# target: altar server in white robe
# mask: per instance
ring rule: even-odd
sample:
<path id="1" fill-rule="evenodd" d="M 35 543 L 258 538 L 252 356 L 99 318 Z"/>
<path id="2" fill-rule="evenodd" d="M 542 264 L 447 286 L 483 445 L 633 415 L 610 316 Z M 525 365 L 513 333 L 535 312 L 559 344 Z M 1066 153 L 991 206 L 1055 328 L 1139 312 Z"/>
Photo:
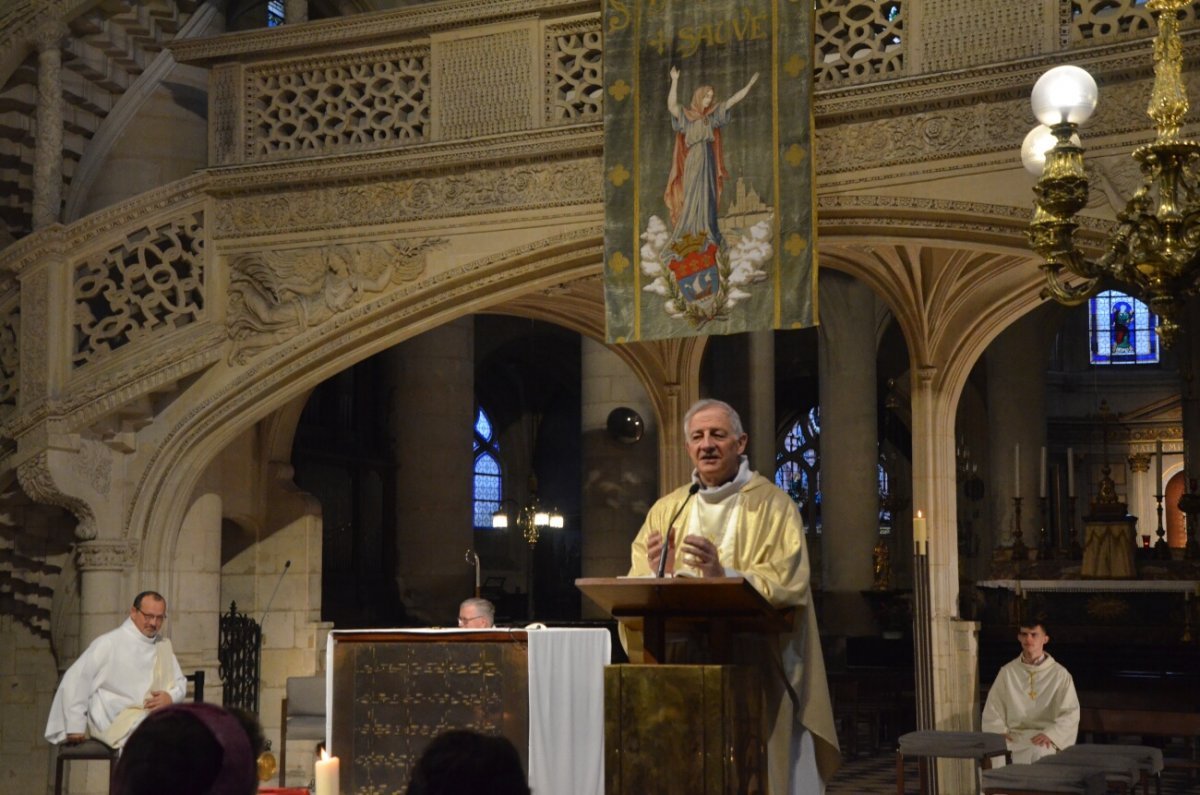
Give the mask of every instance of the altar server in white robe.
<path id="1" fill-rule="evenodd" d="M 166 601 L 160 594 L 149 591 L 139 594 L 133 603 L 128 619 L 117 628 L 95 639 L 65 673 L 54 698 L 44 735 L 50 743 L 78 743 L 89 737 L 97 739 L 114 748 L 119 748 L 149 711 L 182 701 L 186 692 L 186 682 L 169 641 L 161 636 L 160 631 L 166 619 Z"/>
<path id="2" fill-rule="evenodd" d="M 1080 707 L 1072 677 L 1065 667 L 1054 660 L 1044 649 L 1049 637 L 1040 619 L 1031 625 L 1019 627 L 1018 640 L 1022 647 L 1021 655 L 1001 668 L 988 694 L 982 718 L 982 730 L 1004 734 L 1015 763 L 1029 763 L 1075 744 L 1080 716 Z"/>
<path id="3" fill-rule="evenodd" d="M 743 577 L 775 607 L 795 609 L 794 630 L 776 636 L 746 640 L 734 649 L 735 662 L 755 662 L 763 666 L 769 736 L 767 760 L 768 795 L 818 795 L 841 762 L 811 593 L 808 556 L 802 519 L 791 498 L 766 478 L 750 470 L 744 453 L 748 439 L 736 410 L 720 400 L 700 400 L 685 415 L 684 428 L 688 454 L 695 467 L 693 481 L 656 502 L 632 545 L 631 576 L 653 576 L 658 567 L 665 531 L 671 531 L 665 568 L 676 576 Z M 622 633 L 631 661 L 640 661 L 643 649 L 642 634 L 622 625 Z"/>

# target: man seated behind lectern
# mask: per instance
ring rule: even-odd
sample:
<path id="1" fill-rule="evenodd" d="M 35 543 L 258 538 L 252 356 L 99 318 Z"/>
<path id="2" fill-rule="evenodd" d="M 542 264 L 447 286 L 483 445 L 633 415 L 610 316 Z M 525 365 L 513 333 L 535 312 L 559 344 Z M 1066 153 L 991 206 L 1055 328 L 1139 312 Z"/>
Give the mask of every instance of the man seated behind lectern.
<path id="1" fill-rule="evenodd" d="M 815 617 L 809 591 L 809 565 L 802 520 L 791 498 L 763 476 L 750 471 L 744 452 L 748 439 L 736 410 L 720 400 L 701 400 L 690 408 L 684 419 L 686 448 L 694 467 L 692 481 L 654 503 L 633 543 L 630 576 L 652 576 L 657 573 L 668 523 L 674 518 L 664 569 L 678 576 L 743 577 L 776 608 L 797 608 L 792 631 L 762 640 L 758 648 L 739 642 L 734 654 L 745 654 L 763 667 L 766 714 L 771 727 L 768 749 L 769 795 L 818 794 L 841 763 Z M 641 661 L 642 640 L 638 632 L 626 631 L 631 662 Z"/>

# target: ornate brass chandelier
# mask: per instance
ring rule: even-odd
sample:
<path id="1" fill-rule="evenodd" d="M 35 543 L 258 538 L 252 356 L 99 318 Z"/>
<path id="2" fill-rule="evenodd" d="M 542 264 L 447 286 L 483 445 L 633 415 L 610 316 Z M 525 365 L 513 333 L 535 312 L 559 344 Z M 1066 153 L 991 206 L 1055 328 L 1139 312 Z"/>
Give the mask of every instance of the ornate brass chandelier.
<path id="1" fill-rule="evenodd" d="M 1088 184 L 1077 128 L 1091 116 L 1097 101 L 1096 83 L 1086 71 L 1074 66 L 1062 66 L 1049 70 L 1036 82 L 1030 102 L 1041 126 L 1030 133 L 1021 152 L 1027 168 L 1037 174 L 1035 209 L 1028 233 L 1031 246 L 1045 261 L 1040 267 L 1047 280 L 1041 296 L 1074 306 L 1106 289 L 1117 288 L 1142 300 L 1159 317 L 1158 333 L 1165 348 L 1179 335 L 1185 299 L 1200 292 L 1200 190 L 1197 173 L 1200 162 L 1200 142 L 1179 137 L 1180 126 L 1189 106 L 1182 77 L 1182 46 L 1177 13 L 1192 0 L 1148 0 L 1146 7 L 1155 17 L 1159 28 L 1154 46 L 1154 84 L 1147 112 L 1158 130 L 1156 139 L 1132 152 L 1143 174 L 1142 184 L 1125 206 L 1103 254 L 1097 259 L 1088 259 L 1074 242 L 1075 216 L 1087 204 Z M 1038 144 L 1039 137 L 1050 144 L 1048 151 Z M 1044 151 L 1044 166 L 1039 158 L 1039 150 Z M 1072 276 L 1084 280 L 1071 284 Z"/>
<path id="2" fill-rule="evenodd" d="M 528 496 L 525 504 L 516 511 L 515 526 L 521 530 L 524 540 L 532 547 L 537 545 L 542 528 L 559 529 L 564 527 L 564 516 L 555 509 L 542 507 L 537 496 L 537 480 L 535 474 L 530 474 Z M 503 508 L 503 503 L 517 504 L 510 497 L 502 501 L 502 508 L 492 514 L 492 526 L 497 529 L 510 527 L 509 513 Z"/>

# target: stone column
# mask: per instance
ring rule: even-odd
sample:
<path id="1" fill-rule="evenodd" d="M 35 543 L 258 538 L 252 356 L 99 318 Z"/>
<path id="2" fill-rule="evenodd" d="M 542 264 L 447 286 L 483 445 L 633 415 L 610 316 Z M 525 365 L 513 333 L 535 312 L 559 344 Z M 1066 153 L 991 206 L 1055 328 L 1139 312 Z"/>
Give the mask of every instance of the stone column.
<path id="1" fill-rule="evenodd" d="M 835 272 L 822 272 L 820 285 L 822 309 L 819 344 L 821 426 L 820 447 L 823 528 L 821 540 L 826 599 L 824 625 L 847 635 L 873 634 L 874 624 L 867 605 L 858 592 L 873 587 L 872 550 L 878 534 L 878 510 L 875 310 L 874 295 L 867 286 Z"/>
<path id="2" fill-rule="evenodd" d="M 658 431 L 653 406 L 643 386 L 629 367 L 617 354 L 603 344 L 585 337 L 581 349 L 581 419 L 583 467 L 583 483 L 581 513 L 582 558 L 581 573 L 583 577 L 608 577 L 626 574 L 630 564 L 630 543 L 640 528 L 649 507 L 659 494 L 657 448 Z M 607 431 L 607 420 L 611 411 L 621 407 L 633 409 L 642 417 L 644 436 L 636 443 L 626 443 L 613 438 Z M 600 618 L 605 616 L 585 598 L 583 604 L 584 618 Z M 662 492 L 671 486 L 664 483 Z"/>
<path id="3" fill-rule="evenodd" d="M 943 370 L 928 364 L 915 367 L 912 383 L 913 507 L 924 509 L 928 518 L 929 658 L 923 660 L 919 651 L 915 664 L 926 666 L 931 691 L 923 693 L 919 684 L 917 697 L 932 709 L 933 726 L 923 728 L 953 731 L 978 731 L 978 623 L 959 619 L 957 606 L 959 590 L 956 509 L 954 418 L 957 412 L 957 396 L 942 380 Z M 940 759 L 937 764 L 937 791 L 949 795 L 963 795 L 976 792 L 975 770 L 968 761 Z M 911 554 L 911 546 L 906 544 L 904 554 Z"/>
<path id="4" fill-rule="evenodd" d="M 1188 558 L 1193 559 L 1200 558 L 1200 540 L 1197 536 L 1200 529 L 1200 496 L 1197 492 L 1197 482 L 1200 478 L 1200 342 L 1195 339 L 1200 330 L 1200 297 L 1188 299 L 1187 310 L 1186 333 L 1179 335 L 1178 348 L 1181 382 L 1181 418 L 1185 484 L 1185 499 L 1180 505 L 1186 515 Z"/>
<path id="5" fill-rule="evenodd" d="M 774 330 L 767 330 L 749 334 L 749 382 L 750 409 L 749 425 L 746 429 L 750 439 L 748 451 L 751 468 L 773 481 L 776 464 L 775 435 L 776 428 L 775 403 Z"/>
<path id="6" fill-rule="evenodd" d="M 215 673 L 219 640 L 219 618 L 221 610 L 221 571 L 222 499 L 218 493 L 200 493 L 184 516 L 175 546 L 175 569 L 171 573 L 173 582 L 168 607 L 170 618 L 167 634 L 172 640 L 175 653 L 186 672 L 201 666 Z"/>
<path id="7" fill-rule="evenodd" d="M 473 546 L 472 484 L 473 480 L 474 360 L 473 318 L 468 316 L 445 324 L 397 346 L 386 354 L 391 365 L 393 398 L 390 422 L 397 466 L 397 521 L 396 533 L 397 574 L 406 609 L 417 618 L 444 625 L 455 617 L 459 601 L 473 593 L 473 574 L 464 559 L 466 549 Z"/>
<path id="8" fill-rule="evenodd" d="M 95 638 L 119 625 L 128 614 L 135 592 L 127 592 L 123 574 L 133 569 L 137 554 L 137 546 L 132 542 L 121 540 L 94 540 L 81 543 L 76 549 L 76 565 L 80 575 L 80 634 L 78 651 L 82 652 Z"/>
<path id="9" fill-rule="evenodd" d="M 1026 547 L 1035 548 L 1039 542 L 1039 479 L 1040 451 L 1046 440 L 1045 409 L 1045 378 L 1047 347 L 1043 332 L 1039 329 L 1034 316 L 1026 316 L 1001 333 L 986 350 L 989 453 L 988 461 L 992 487 L 985 497 L 989 501 L 997 535 L 990 540 L 991 547 L 1012 545 L 1013 539 L 1017 444 L 1021 455 L 1019 460 L 1022 541 Z M 1082 502 L 1087 494 L 1076 486 Z M 988 549 L 989 539 L 981 538 L 984 549 Z"/>
<path id="10" fill-rule="evenodd" d="M 62 203 L 63 98 L 61 41 L 68 31 L 60 19 L 51 19 L 39 24 L 35 35 L 38 51 L 38 70 L 35 155 L 34 160 L 32 221 L 34 230 L 43 228 L 59 221 Z"/>
<path id="11" fill-rule="evenodd" d="M 308 21 L 308 4 L 307 0 L 285 0 L 285 24 L 303 23 Z"/>

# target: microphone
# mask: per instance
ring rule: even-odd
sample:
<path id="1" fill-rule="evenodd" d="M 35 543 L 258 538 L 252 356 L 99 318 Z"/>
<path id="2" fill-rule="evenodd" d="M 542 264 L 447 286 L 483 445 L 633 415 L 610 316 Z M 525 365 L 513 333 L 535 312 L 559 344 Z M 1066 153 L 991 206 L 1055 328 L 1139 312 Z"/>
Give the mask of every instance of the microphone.
<path id="1" fill-rule="evenodd" d="M 670 536 L 673 531 L 674 522 L 678 519 L 688 502 L 699 490 L 702 485 L 698 482 L 694 482 L 690 487 L 684 501 L 680 505 L 672 517 L 667 528 L 663 533 L 663 544 L 656 576 L 658 578 L 664 578 L 666 561 L 669 549 L 669 542 Z"/>

